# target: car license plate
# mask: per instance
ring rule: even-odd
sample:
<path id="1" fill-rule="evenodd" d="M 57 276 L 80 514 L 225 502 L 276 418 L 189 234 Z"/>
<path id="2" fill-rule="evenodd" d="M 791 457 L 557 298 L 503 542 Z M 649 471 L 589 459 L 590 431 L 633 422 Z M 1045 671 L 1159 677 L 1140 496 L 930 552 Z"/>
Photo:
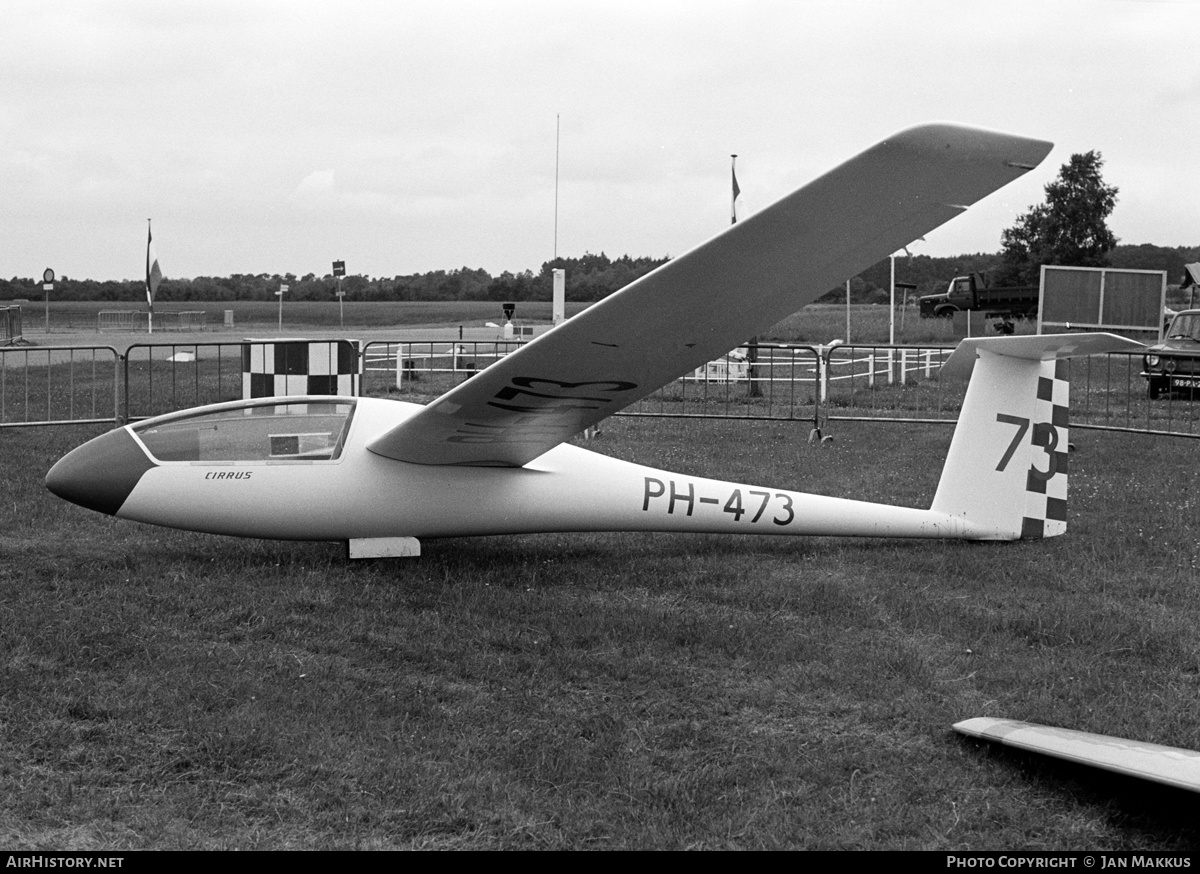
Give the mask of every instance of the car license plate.
<path id="1" fill-rule="evenodd" d="M 1183 388 L 1200 388 L 1200 377 L 1174 377 L 1171 381 L 1172 387 Z"/>

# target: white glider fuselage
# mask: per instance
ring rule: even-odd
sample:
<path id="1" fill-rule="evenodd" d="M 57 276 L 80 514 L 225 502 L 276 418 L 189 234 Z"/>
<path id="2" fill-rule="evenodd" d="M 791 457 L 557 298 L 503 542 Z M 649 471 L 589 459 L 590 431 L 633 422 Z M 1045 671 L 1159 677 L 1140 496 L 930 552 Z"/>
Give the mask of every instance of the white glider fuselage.
<path id="1" fill-rule="evenodd" d="M 215 534 L 299 540 L 349 540 L 366 538 L 459 536 L 547 532 L 640 531 L 734 533 L 754 534 L 989 538 L 1006 535 L 972 529 L 962 518 L 939 513 L 682 475 L 619 460 L 567 444 L 557 446 L 523 467 L 460 467 L 414 464 L 383 457 L 365 449 L 371 440 L 423 409 L 419 405 L 362 397 L 351 401 L 356 406 L 339 457 L 331 460 L 267 459 L 240 461 L 157 461 L 143 473 L 114 514 L 120 518 Z"/>
<path id="2" fill-rule="evenodd" d="M 600 455 L 569 444 L 570 438 L 753 336 L 1037 166 L 1051 148 L 1049 142 L 939 122 L 900 131 L 637 280 L 474 375 L 424 407 L 373 398 L 280 398 L 199 408 L 116 429 L 67 454 L 47 474 L 46 485 L 64 499 L 118 517 L 195 531 L 263 538 L 348 541 L 350 555 L 416 555 L 418 538 L 541 532 L 642 531 L 1018 540 L 1058 536 L 1067 524 L 1067 376 L 1064 359 L 1139 346 L 1111 335 L 1052 335 L 967 340 L 942 371 L 974 370 L 931 509 L 904 508 L 669 473 Z"/>

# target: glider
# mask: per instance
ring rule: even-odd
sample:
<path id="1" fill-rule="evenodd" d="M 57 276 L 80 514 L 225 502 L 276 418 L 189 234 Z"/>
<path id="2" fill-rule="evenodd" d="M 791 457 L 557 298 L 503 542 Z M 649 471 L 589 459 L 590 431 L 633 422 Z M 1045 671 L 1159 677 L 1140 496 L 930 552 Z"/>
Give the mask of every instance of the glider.
<path id="1" fill-rule="evenodd" d="M 1012 540 L 1056 535 L 1066 529 L 1066 383 L 1055 364 L 1063 357 L 1141 346 L 1111 335 L 1070 335 L 976 341 L 963 346 L 947 365 L 974 372 L 933 506 L 925 511 L 679 475 L 617 460 L 566 443 L 567 439 L 743 342 L 1036 166 L 1052 147 L 1047 142 L 957 125 L 931 124 L 900 132 L 573 317 L 424 406 L 386 399 L 337 397 L 276 398 L 211 405 L 116 428 L 70 452 L 47 473 L 47 488 L 69 501 L 122 518 L 221 535 L 347 542 L 350 557 L 419 555 L 421 538 L 519 533 L 623 530 Z"/>
<path id="2" fill-rule="evenodd" d="M 1195 792 L 1200 792 L 1200 752 L 1069 729 L 1065 729 L 1014 720 L 979 717 L 956 723 L 952 728 L 961 734 L 1056 758 Z"/>

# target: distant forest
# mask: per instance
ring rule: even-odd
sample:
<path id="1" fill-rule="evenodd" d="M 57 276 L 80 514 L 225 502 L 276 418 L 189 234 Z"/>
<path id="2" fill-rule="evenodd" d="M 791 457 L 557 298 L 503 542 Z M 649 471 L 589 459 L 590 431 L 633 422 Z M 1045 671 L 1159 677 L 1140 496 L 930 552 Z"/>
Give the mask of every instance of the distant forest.
<path id="1" fill-rule="evenodd" d="M 461 300 L 518 301 L 552 299 L 552 269 L 565 269 L 567 300 L 583 302 L 598 301 L 670 259 L 622 256 L 614 259 L 602 253 L 546 261 L 537 272 L 489 274 L 486 270 L 466 267 L 391 277 L 345 276 L 341 283 L 347 301 L 454 301 Z M 288 284 L 288 300 L 305 301 L 336 300 L 337 281 L 331 276 L 262 273 L 186 279 L 164 278 L 157 291 L 156 302 L 273 300 L 281 284 Z M 975 271 L 988 272 L 999 264 L 1001 255 L 979 253 L 948 258 L 915 255 L 896 259 L 896 281 L 916 285 L 918 295 L 941 291 L 953 276 Z M 1117 246 L 1110 254 L 1110 266 L 1128 269 L 1166 270 L 1169 285 L 1182 281 L 1184 264 L 1200 261 L 1200 247 L 1169 248 L 1145 244 Z M 69 301 L 145 302 L 144 280 L 102 281 L 61 277 L 54 282 L 53 299 Z M 890 285 L 890 262 L 886 258 L 851 280 L 851 298 L 855 303 L 886 302 Z M 0 300 L 25 298 L 35 300 L 43 296 L 40 280 L 15 277 L 0 281 Z M 843 285 L 830 290 L 821 300 L 842 301 L 846 292 Z"/>

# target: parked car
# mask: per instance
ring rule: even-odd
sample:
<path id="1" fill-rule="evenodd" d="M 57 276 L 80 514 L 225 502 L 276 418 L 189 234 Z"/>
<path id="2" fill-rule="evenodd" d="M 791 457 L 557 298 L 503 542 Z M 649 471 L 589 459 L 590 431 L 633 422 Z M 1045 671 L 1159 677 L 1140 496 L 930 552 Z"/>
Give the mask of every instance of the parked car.
<path id="1" fill-rule="evenodd" d="M 1166 338 L 1164 342 L 1150 347 L 1143 358 L 1143 371 L 1141 375 L 1147 380 L 1149 398 L 1154 399 L 1165 391 L 1186 391 L 1191 394 L 1200 388 L 1200 309 L 1180 311 L 1175 315 L 1166 331 Z"/>

